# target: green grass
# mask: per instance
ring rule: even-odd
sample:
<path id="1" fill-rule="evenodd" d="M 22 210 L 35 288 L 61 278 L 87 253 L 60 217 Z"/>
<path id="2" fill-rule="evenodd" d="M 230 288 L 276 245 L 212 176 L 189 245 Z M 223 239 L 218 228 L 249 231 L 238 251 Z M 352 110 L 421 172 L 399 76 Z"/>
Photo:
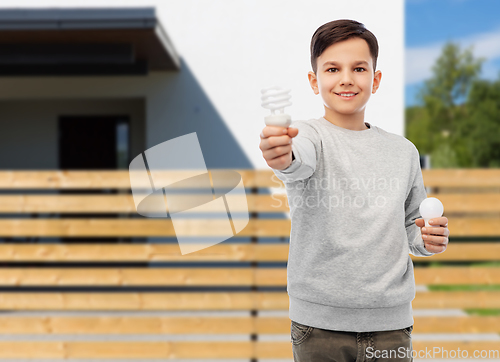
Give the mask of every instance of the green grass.
<path id="1" fill-rule="evenodd" d="M 431 291 L 500 291 L 500 285 L 493 285 L 431 285 L 427 286 L 430 292 Z"/>
<path id="2" fill-rule="evenodd" d="M 500 291 L 500 285 L 431 285 L 427 286 L 429 291 Z M 439 262 L 429 262 L 428 267 L 434 268 L 459 266 L 476 267 L 500 267 L 500 261 L 480 262 L 464 262 L 464 265 L 450 265 L 450 263 L 444 262 Z M 500 316 L 500 308 L 498 309 L 467 309 L 463 310 L 469 315 L 484 316 Z M 415 267 L 416 270 L 419 267 Z"/>
<path id="3" fill-rule="evenodd" d="M 428 287 L 429 291 L 500 291 L 500 285 L 432 285 Z M 489 316 L 500 316 L 500 309 L 466 309 L 464 310 L 468 315 Z"/>
<path id="4" fill-rule="evenodd" d="M 481 267 L 500 267 L 500 261 L 492 261 L 488 262 L 464 262 L 464 265 L 460 265 L 460 266 Z M 452 264 L 443 262 L 430 262 L 427 267 L 448 267 L 457 266 Z"/>
<path id="5" fill-rule="evenodd" d="M 485 316 L 500 316 L 500 309 L 465 309 L 465 312 L 470 315 Z"/>
<path id="6" fill-rule="evenodd" d="M 500 261 L 493 261 L 489 262 L 485 262 L 479 263 L 480 262 L 472 263 L 471 262 L 470 266 L 475 267 L 500 267 Z"/>

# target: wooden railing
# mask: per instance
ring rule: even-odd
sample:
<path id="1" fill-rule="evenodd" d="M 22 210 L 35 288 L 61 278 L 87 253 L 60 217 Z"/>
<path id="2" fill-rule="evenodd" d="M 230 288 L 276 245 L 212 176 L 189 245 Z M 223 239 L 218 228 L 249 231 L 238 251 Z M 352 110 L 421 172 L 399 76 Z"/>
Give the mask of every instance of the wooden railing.
<path id="1" fill-rule="evenodd" d="M 179 233 L 201 236 L 217 236 L 220 225 L 217 219 L 188 219 L 174 231 L 170 220 L 146 218 L 136 214 L 127 171 L 0 171 L 0 264 L 0 358 L 23 359 L 127 359 L 145 361 L 149 359 L 265 359 L 292 358 L 286 287 L 286 268 L 290 220 L 281 214 L 289 211 L 284 188 L 278 193 L 281 183 L 270 170 L 235 170 L 242 175 L 251 217 L 248 226 L 234 238 L 190 254 L 181 255 L 178 242 L 146 242 L 148 237 L 173 238 Z M 429 291 L 419 290 L 413 303 L 413 309 L 500 309 L 500 290 L 432 290 L 433 286 L 468 284 L 477 288 L 500 284 L 500 170 L 455 170 L 423 170 L 424 183 L 444 205 L 451 235 L 447 251 L 427 258 L 414 257 L 416 284 L 430 287 Z M 500 333 L 500 315 L 465 316 L 415 316 L 414 335 L 421 333 Z M 414 351 L 437 346 L 447 350 L 466 349 L 471 357 L 474 350 L 500 350 L 500 343 L 492 340 L 465 342 L 458 340 L 413 341 Z M 168 340 L 168 335 L 195 335 L 207 337 L 196 340 Z M 283 335 L 283 340 L 266 341 L 265 335 Z M 261 243 L 258 238 L 277 238 L 275 243 Z M 140 335 L 155 335 L 162 340 L 144 340 Z M 223 335 L 239 335 L 241 340 L 224 340 Z M 217 317 L 195 313 L 221 311 Z M 47 242 L 45 238 L 63 238 L 64 242 Z M 258 314 L 265 311 L 282 312 L 275 316 Z M 234 242 L 239 237 L 249 237 L 251 242 Z M 213 341 L 208 335 L 221 335 L 223 340 Z M 267 262 L 280 263 L 280 267 L 266 267 Z M 273 213 L 273 218 L 260 218 L 262 213 Z M 91 194 L 70 194 L 83 189 Z M 240 316 L 223 314 L 241 310 Z M 272 194 L 256 193 L 271 188 Z M 198 262 L 196 267 L 180 264 Z M 76 337 L 96 337 L 82 341 Z M 119 238 L 105 242 L 100 238 Z M 139 243 L 130 238 L 144 238 Z M 117 192 L 105 195 L 102 190 Z M 225 266 L 228 261 L 237 266 Z M 61 191 L 66 194 L 49 194 Z"/>

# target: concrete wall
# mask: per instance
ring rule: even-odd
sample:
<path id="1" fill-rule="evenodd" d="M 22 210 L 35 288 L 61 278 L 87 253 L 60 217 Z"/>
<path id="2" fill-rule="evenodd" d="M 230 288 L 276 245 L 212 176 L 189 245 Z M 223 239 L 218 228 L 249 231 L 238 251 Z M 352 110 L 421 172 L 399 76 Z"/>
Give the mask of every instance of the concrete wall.
<path id="1" fill-rule="evenodd" d="M 0 134 L 0 164 L 2 169 L 20 170 L 25 169 L 58 169 L 58 132 L 57 128 L 59 115 L 128 115 L 130 119 L 131 139 L 130 145 L 132 154 L 141 152 L 145 145 L 145 103 L 143 99 L 115 99 L 111 100 L 13 100 L 0 102 L 1 127 Z M 89 140 L 89 148 L 93 141 Z"/>
<path id="2" fill-rule="evenodd" d="M 88 108 L 84 107 L 86 114 L 99 114 L 102 108 L 103 114 L 118 111 L 112 108 L 116 102 L 125 99 L 144 99 L 145 111 L 145 131 L 137 135 L 132 131 L 133 139 L 144 139 L 144 148 L 133 147 L 131 154 L 131 158 L 148 148 L 165 141 L 192 132 L 196 132 L 203 151 L 205 162 L 209 168 L 252 168 L 251 163 L 242 147 L 232 135 L 228 126 L 214 107 L 186 64 L 182 61 L 182 70 L 178 72 L 152 72 L 147 76 L 121 77 L 3 77 L 0 81 L 0 114 L 2 127 L 15 128 L 15 141 L 29 147 L 22 152 L 28 153 L 37 152 L 31 145 L 42 141 L 31 141 L 38 135 L 26 128 L 20 127 L 12 121 L 18 117 L 23 118 L 28 117 L 45 128 L 45 137 L 55 140 L 57 133 L 51 122 L 55 122 L 55 115 L 63 111 L 77 114 L 77 109 L 65 108 L 57 109 L 57 105 L 72 104 L 79 104 L 82 100 L 86 100 Z M 51 104 L 53 121 L 37 116 L 34 112 L 29 116 L 25 114 L 32 105 L 45 103 Z M 41 154 L 32 168 L 44 168 L 49 164 L 54 165 L 54 154 L 50 152 L 46 154 Z M 0 157 L 0 169 L 12 168 L 13 162 L 5 163 Z M 6 149 L 0 141 L 0 151 Z M 109 107 L 102 106 L 106 102 L 111 102 Z"/>

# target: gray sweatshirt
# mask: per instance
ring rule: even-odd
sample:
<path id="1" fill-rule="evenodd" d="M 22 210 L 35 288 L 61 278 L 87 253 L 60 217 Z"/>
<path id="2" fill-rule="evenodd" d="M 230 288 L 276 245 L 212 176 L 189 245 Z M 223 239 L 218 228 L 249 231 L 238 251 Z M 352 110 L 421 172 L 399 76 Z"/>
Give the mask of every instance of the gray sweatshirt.
<path id="1" fill-rule="evenodd" d="M 281 171 L 273 169 L 274 174 L 285 184 L 290 209 L 291 229 L 287 274 L 287 290 L 289 297 L 289 318 L 296 322 L 322 329 L 357 332 L 380 331 L 406 328 L 414 323 L 411 303 L 415 296 L 415 281 L 412 261 L 409 253 L 415 256 L 430 256 L 434 254 L 425 249 L 420 230 L 413 222 L 420 217 L 419 205 L 427 196 L 420 167 L 419 152 L 410 140 L 364 122 L 370 129 L 355 131 L 337 126 L 322 118 L 294 122 L 290 125 L 300 130 L 292 142 L 293 162 L 287 169 Z"/>

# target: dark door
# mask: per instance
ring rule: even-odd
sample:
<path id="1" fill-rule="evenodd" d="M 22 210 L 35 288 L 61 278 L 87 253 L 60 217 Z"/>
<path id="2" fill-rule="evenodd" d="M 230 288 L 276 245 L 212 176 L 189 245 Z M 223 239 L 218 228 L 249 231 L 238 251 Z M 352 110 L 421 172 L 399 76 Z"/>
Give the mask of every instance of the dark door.
<path id="1" fill-rule="evenodd" d="M 129 116 L 59 116 L 59 170 L 80 170 L 127 169 L 130 161 L 129 142 Z M 113 189 L 76 189 L 58 190 L 58 194 L 117 194 L 119 190 Z M 61 237 L 60 242 L 93 242 L 121 240 L 125 238 L 99 238 L 77 237 Z M 59 218 L 117 218 L 120 214 L 91 214 L 87 213 L 79 214 L 64 214 L 59 214 Z"/>
<path id="2" fill-rule="evenodd" d="M 128 168 L 128 157 L 121 157 L 124 151 L 128 154 L 128 147 L 124 150 L 123 143 L 128 146 L 128 116 L 61 116 L 59 119 L 59 169 L 83 169 L 87 170 L 100 169 L 111 169 L 124 168 L 123 161 L 127 162 L 125 168 Z M 126 140 L 121 139 L 125 134 Z M 127 132 L 123 132 L 125 126 Z"/>

